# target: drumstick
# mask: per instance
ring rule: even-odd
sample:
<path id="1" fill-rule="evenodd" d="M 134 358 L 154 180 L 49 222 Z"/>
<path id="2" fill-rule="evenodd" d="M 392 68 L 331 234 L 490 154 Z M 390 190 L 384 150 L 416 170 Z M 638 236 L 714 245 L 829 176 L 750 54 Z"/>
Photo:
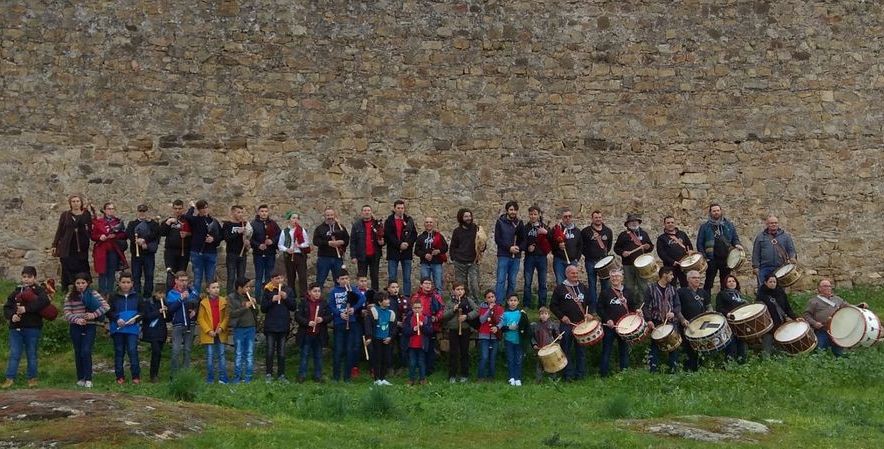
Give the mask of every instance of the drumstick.
<path id="1" fill-rule="evenodd" d="M 161 296 L 159 296 L 159 298 L 161 306 L 161 312 L 164 319 L 167 319 L 166 310 L 164 309 L 166 309 L 163 297 Z"/>
<path id="2" fill-rule="evenodd" d="M 319 310 L 320 308 L 318 303 L 317 305 L 314 317 L 314 323 L 312 327 L 312 332 L 315 333 L 316 331 L 317 322 L 319 315 Z"/>
<path id="3" fill-rule="evenodd" d="M 134 233 L 135 245 L 135 256 L 140 258 L 140 246 L 137 241 L 138 239 L 138 233 L 136 232 Z"/>
<path id="4" fill-rule="evenodd" d="M 362 338 L 363 342 L 363 346 L 365 355 L 367 361 L 370 360 L 369 355 L 368 348 L 368 344 L 365 336 L 363 334 Z"/>
<path id="5" fill-rule="evenodd" d="M 461 336 L 462 334 L 462 321 L 460 321 L 460 318 L 462 314 L 462 312 L 459 308 L 458 310 L 458 336 Z"/>
<path id="6" fill-rule="evenodd" d="M 278 295 L 277 295 L 279 299 L 278 302 L 279 303 L 281 304 L 282 300 L 281 294 L 282 292 L 282 286 L 281 282 L 278 286 Z"/>
<path id="7" fill-rule="evenodd" d="M 556 343 L 559 339 L 561 339 L 564 334 L 564 332 L 561 332 L 550 344 Z"/>
<path id="8" fill-rule="evenodd" d="M 247 241 L 245 233 L 245 221 L 241 222 L 242 232 L 242 237 L 243 245 L 240 252 L 239 256 L 242 257 L 244 256 L 244 253 L 246 249 L 247 243 Z"/>
<path id="9" fill-rule="evenodd" d="M 416 318 L 417 320 L 417 335 L 420 336 L 421 334 L 421 327 L 422 323 L 421 322 L 419 314 Z"/>

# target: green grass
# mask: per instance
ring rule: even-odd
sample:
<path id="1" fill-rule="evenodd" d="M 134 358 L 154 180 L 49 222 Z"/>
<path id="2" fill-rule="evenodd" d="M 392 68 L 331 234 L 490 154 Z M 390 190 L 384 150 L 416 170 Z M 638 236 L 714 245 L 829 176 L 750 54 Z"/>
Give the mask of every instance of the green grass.
<path id="1" fill-rule="evenodd" d="M 642 434 L 630 429 L 622 419 L 661 419 L 683 415 L 704 415 L 736 417 L 763 422 L 768 419 L 783 421 L 755 444 L 711 444 L 716 447 L 759 447 L 870 448 L 884 446 L 884 344 L 873 348 L 853 351 L 846 358 L 836 359 L 827 354 L 764 360 L 753 356 L 746 365 L 725 364 L 720 361 L 696 373 L 651 374 L 639 364 L 645 350 L 634 351 L 632 369 L 603 380 L 594 375 L 598 361 L 598 348 L 591 348 L 588 358 L 591 377 L 582 382 L 566 384 L 551 382 L 514 389 L 505 384 L 503 358 L 498 361 L 498 383 L 448 385 L 443 360 L 427 387 L 405 387 L 403 377 L 390 378 L 397 385 L 378 390 L 363 376 L 350 384 L 264 384 L 204 386 L 195 390 L 193 401 L 231 408 L 231 420 L 181 440 L 160 443 L 142 442 L 125 446 L 102 444 L 93 447 L 240 448 L 244 447 L 449 448 L 477 447 L 500 448 L 708 448 L 710 444 Z M 68 345 L 51 356 L 41 354 L 41 385 L 73 389 L 73 361 Z M 113 383 L 113 373 L 104 368 L 96 376 L 96 390 L 153 396 L 173 400 L 179 395 L 167 383 L 118 386 Z M 884 288 L 863 287 L 838 293 L 853 303 L 866 300 L 874 310 L 884 311 Z M 264 428 L 244 427 L 233 419 L 237 410 L 248 411 L 270 418 L 273 424 Z M 99 338 L 95 359 L 112 369 L 112 352 L 107 338 Z M 290 379 L 297 370 L 297 351 L 289 347 L 288 371 Z M 533 379 L 534 359 L 526 361 L 525 379 Z M 808 295 L 795 295 L 793 305 L 801 311 Z M 203 352 L 195 348 L 194 359 L 201 374 Z M 142 347 L 142 369 L 146 369 L 146 349 Z M 0 361 L 5 361 L 6 347 L 2 347 Z"/>

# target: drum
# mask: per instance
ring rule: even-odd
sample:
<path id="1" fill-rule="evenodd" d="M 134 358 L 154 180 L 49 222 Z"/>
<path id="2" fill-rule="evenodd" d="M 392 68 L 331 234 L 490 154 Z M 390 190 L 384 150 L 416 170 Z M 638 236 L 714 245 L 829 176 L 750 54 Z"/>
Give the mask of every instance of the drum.
<path id="1" fill-rule="evenodd" d="M 594 266 L 597 276 L 601 279 L 608 279 L 610 275 L 610 272 L 619 267 L 617 260 L 614 255 L 608 255 L 596 262 Z"/>
<path id="2" fill-rule="evenodd" d="M 816 335 L 810 325 L 803 321 L 790 321 L 782 324 L 774 333 L 774 342 L 787 353 L 791 355 L 797 355 L 807 353 L 816 348 L 817 344 L 817 340 Z"/>
<path id="3" fill-rule="evenodd" d="M 701 252 L 687 255 L 681 259 L 680 259 L 678 263 L 683 273 L 686 273 L 690 271 L 697 271 L 701 273 L 705 272 L 707 268 L 707 262 L 705 257 Z"/>
<path id="4" fill-rule="evenodd" d="M 746 255 L 744 250 L 739 248 L 734 247 L 729 251 L 726 262 L 727 267 L 732 270 L 738 270 L 746 260 Z"/>
<path id="5" fill-rule="evenodd" d="M 732 310 L 727 317 L 728 321 L 737 337 L 742 340 L 747 341 L 756 339 L 760 337 L 771 330 L 773 326 L 773 322 L 766 305 L 762 303 L 754 303 L 740 306 Z"/>
<path id="6" fill-rule="evenodd" d="M 640 277 L 646 279 L 652 279 L 657 276 L 658 268 L 657 264 L 653 256 L 649 254 L 643 254 L 634 259 L 634 265 Z"/>
<path id="7" fill-rule="evenodd" d="M 881 328 L 880 319 L 870 310 L 852 306 L 846 306 L 837 310 L 833 315 L 829 323 L 828 331 L 833 343 L 843 348 L 869 347 L 878 340 Z"/>
<path id="8" fill-rule="evenodd" d="M 618 335 L 625 340 L 628 344 L 633 345 L 640 343 L 649 334 L 649 328 L 641 313 L 636 312 L 626 314 L 617 321 L 615 325 L 615 329 Z"/>
<path id="9" fill-rule="evenodd" d="M 558 343 L 552 343 L 543 347 L 538 350 L 538 357 L 545 372 L 550 373 L 555 373 L 564 369 L 568 363 L 566 356 L 561 347 Z"/>
<path id="10" fill-rule="evenodd" d="M 778 268 L 774 273 L 777 279 L 779 286 L 784 287 L 788 287 L 796 283 L 800 279 L 802 274 L 799 268 L 796 264 L 787 264 Z"/>
<path id="11" fill-rule="evenodd" d="M 573 330 L 573 334 L 579 346 L 592 346 L 602 341 L 604 334 L 603 327 L 599 321 L 595 319 L 588 319 L 576 325 Z"/>
<path id="12" fill-rule="evenodd" d="M 654 329 L 651 334 L 652 339 L 663 352 L 670 352 L 676 350 L 682 343 L 682 338 L 680 334 L 672 324 L 664 324 Z"/>
<path id="13" fill-rule="evenodd" d="M 721 349 L 727 345 L 732 338 L 732 331 L 726 320 L 724 315 L 714 312 L 707 312 L 698 316 L 691 320 L 685 332 L 685 336 L 692 348 L 699 352 L 709 352 Z"/>

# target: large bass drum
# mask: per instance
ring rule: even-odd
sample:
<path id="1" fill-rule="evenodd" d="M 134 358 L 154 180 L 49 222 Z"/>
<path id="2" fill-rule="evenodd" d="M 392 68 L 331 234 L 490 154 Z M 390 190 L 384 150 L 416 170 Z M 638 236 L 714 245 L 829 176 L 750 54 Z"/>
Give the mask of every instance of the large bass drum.
<path id="1" fill-rule="evenodd" d="M 688 326 L 685 331 L 685 336 L 692 348 L 699 352 L 709 352 L 719 350 L 725 347 L 731 340 L 733 335 L 724 315 L 714 312 L 706 312 L 696 317 L 690 321 Z"/>

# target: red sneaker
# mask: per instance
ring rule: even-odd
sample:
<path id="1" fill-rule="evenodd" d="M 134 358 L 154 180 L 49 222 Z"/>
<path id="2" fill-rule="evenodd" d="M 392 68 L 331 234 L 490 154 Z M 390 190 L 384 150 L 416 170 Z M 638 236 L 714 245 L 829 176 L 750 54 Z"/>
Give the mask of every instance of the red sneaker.
<path id="1" fill-rule="evenodd" d="M 360 371 L 358 367 L 354 366 L 351 370 L 351 378 L 358 378 L 360 373 Z"/>
<path id="2" fill-rule="evenodd" d="M 135 376 L 132 380 L 132 383 L 136 385 L 140 384 L 141 383 L 140 378 L 136 377 Z"/>
<path id="3" fill-rule="evenodd" d="M 125 378 L 118 378 L 117 377 L 116 382 L 118 385 L 122 385 L 126 383 Z"/>

